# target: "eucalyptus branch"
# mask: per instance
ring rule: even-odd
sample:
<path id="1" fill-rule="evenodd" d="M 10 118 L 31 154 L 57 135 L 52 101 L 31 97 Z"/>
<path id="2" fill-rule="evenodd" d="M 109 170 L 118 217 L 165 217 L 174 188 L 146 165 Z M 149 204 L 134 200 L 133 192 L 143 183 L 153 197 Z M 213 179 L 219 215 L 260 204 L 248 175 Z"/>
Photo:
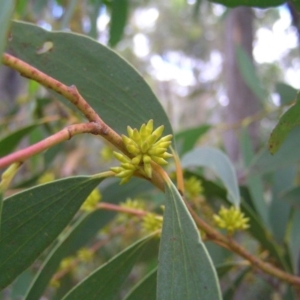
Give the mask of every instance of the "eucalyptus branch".
<path id="1" fill-rule="evenodd" d="M 146 211 L 138 209 L 129 208 L 120 206 L 121 205 L 116 205 L 109 203 L 101 202 L 97 205 L 97 209 L 102 209 L 112 211 L 118 211 L 116 212 L 131 214 L 136 216 L 141 217 L 145 216 L 147 213 Z"/>
<path id="2" fill-rule="evenodd" d="M 27 78 L 32 79 L 44 86 L 55 91 L 63 96 L 80 110 L 89 121 L 97 123 L 100 129 L 97 133 L 123 152 L 127 153 L 121 138 L 119 134 L 117 133 L 104 122 L 95 111 L 81 95 L 75 86 L 67 86 L 61 82 L 44 73 L 23 61 L 9 54 L 5 53 L 2 58 L 3 64 L 16 70 L 23 76 Z"/>
<path id="3" fill-rule="evenodd" d="M 254 267 L 259 269 L 279 279 L 289 283 L 297 287 L 300 287 L 300 277 L 290 274 L 260 259 L 248 252 L 245 248 L 240 245 L 230 237 L 226 237 L 220 233 L 212 227 L 199 217 L 193 209 L 187 204 L 187 206 L 192 216 L 198 227 L 206 233 L 207 237 L 221 246 L 226 245 L 225 248 L 230 250 L 241 256 L 250 262 Z"/>
<path id="4" fill-rule="evenodd" d="M 15 162 L 22 162 L 30 157 L 31 157 L 57 144 L 70 139 L 74 136 L 78 134 L 84 133 L 99 134 L 101 129 L 98 123 L 91 122 L 89 123 L 84 123 L 71 125 L 43 140 L 24 149 L 17 151 L 2 158 L 0 158 L 0 169 L 10 165 Z"/>

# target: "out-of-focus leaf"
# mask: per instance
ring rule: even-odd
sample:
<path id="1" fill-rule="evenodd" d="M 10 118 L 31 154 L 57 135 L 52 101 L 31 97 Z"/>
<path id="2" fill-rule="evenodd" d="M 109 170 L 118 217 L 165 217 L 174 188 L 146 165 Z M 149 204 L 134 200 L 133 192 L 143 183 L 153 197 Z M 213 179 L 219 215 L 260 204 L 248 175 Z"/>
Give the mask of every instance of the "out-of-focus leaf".
<path id="1" fill-rule="evenodd" d="M 199 14 L 200 8 L 202 1 L 203 0 L 196 0 L 196 1 L 193 13 L 194 19 L 198 19 L 197 18 Z"/>
<path id="2" fill-rule="evenodd" d="M 234 7 L 244 5 L 242 6 L 247 6 L 264 8 L 276 6 L 278 6 L 284 3 L 286 1 L 284 0 L 211 0 L 209 1 L 214 2 L 222 4 L 229 7 Z"/>
<path id="3" fill-rule="evenodd" d="M 128 293 L 124 300 L 156 300 L 156 295 L 157 275 L 157 269 L 155 268 L 154 270 L 150 272 L 150 273 L 134 286 L 132 290 Z"/>
<path id="4" fill-rule="evenodd" d="M 1 232 L 2 234 L 1 230 L 2 228 L 1 226 L 2 222 L 2 218 L 3 202 L 3 192 L 0 188 L 0 239 L 1 237 Z"/>
<path id="5" fill-rule="evenodd" d="M 71 0 L 67 2 L 69 3 L 68 4 L 65 10 L 61 23 L 61 28 L 64 29 L 68 28 L 72 17 L 76 8 L 76 6 L 78 2 L 78 0 Z"/>
<path id="6" fill-rule="evenodd" d="M 234 299 L 235 292 L 236 292 L 239 286 L 242 282 L 242 281 L 245 276 L 250 270 L 249 266 L 248 268 L 247 268 L 239 273 L 237 277 L 233 280 L 232 280 L 230 284 L 226 289 L 223 294 L 223 300 L 230 300 Z"/>
<path id="7" fill-rule="evenodd" d="M 205 167 L 209 168 L 219 177 L 226 188 L 228 193 L 228 200 L 233 204 L 237 206 L 240 204 L 240 196 L 239 191 L 236 174 L 234 168 L 229 159 L 225 154 L 218 149 L 213 147 L 203 146 L 205 147 L 200 147 L 193 150 L 184 155 L 182 159 L 182 168 L 199 167 Z"/>
<path id="8" fill-rule="evenodd" d="M 109 34 L 110 34 L 109 39 L 109 45 L 112 47 L 116 46 L 117 44 L 121 39 L 122 38 L 127 19 L 128 11 L 128 0 L 112 0 L 111 11 L 110 29 Z"/>
<path id="9" fill-rule="evenodd" d="M 94 188 L 100 183 L 102 179 L 96 176 L 89 177 L 84 176 L 80 177 L 74 177 L 56 181 L 43 185 L 32 188 L 8 198 L 3 203 L 2 234 L 0 237 L 0 288 L 5 287 L 21 273 L 32 264 L 37 257 L 48 247 L 71 220 L 83 202 Z"/>
<path id="10" fill-rule="evenodd" d="M 271 233 L 262 222 L 258 214 L 251 208 L 247 202 L 251 201 L 246 199 L 251 196 L 250 195 L 245 188 L 241 188 L 241 195 L 244 200 L 241 204 L 241 209 L 245 216 L 245 217 L 249 218 L 249 223 L 250 227 L 248 230 L 251 235 L 258 241 L 259 241 L 263 248 L 269 251 L 269 252 L 286 271 L 291 271 L 290 267 L 284 256 L 284 252 L 282 250 L 275 241 Z"/>
<path id="11" fill-rule="evenodd" d="M 121 288 L 138 258 L 141 253 L 145 250 L 148 243 L 147 242 L 152 238 L 148 236 L 149 237 L 143 238 L 127 248 L 96 270 L 90 275 L 71 290 L 62 300 L 89 299 L 118 299 L 121 292 Z"/>
<path id="12" fill-rule="evenodd" d="M 176 144 L 177 148 L 177 151 L 182 155 L 191 150 L 192 150 L 196 143 L 199 138 L 206 133 L 212 127 L 209 125 L 201 125 L 201 126 L 193 128 L 187 129 L 176 134 L 175 137 Z"/>
<path id="13" fill-rule="evenodd" d="M 300 248 L 300 236 L 299 232 L 300 224 L 300 210 L 295 210 L 293 213 L 291 220 L 291 227 L 289 231 L 289 235 L 287 239 L 288 241 L 288 245 L 290 253 L 292 260 L 293 269 L 296 275 L 299 270 Z"/>
<path id="14" fill-rule="evenodd" d="M 276 93 L 278 93 L 280 97 L 280 104 L 283 105 L 290 105 L 296 98 L 297 94 L 297 90 L 291 86 L 282 82 L 278 82 L 277 84 L 276 82 Z"/>
<path id="15" fill-rule="evenodd" d="M 280 196 L 281 199 L 287 202 L 294 207 L 300 209 L 300 186 L 296 186 L 298 187 L 293 187 L 284 191 Z"/>
<path id="16" fill-rule="evenodd" d="M 19 1 L 15 1 L 16 2 L 15 5 L 15 12 L 20 16 L 18 17 L 22 17 L 24 13 L 26 10 L 26 8 L 27 0 L 17 0 Z M 13 1 L 9 1 L 12 2 L 13 2 Z"/>
<path id="17" fill-rule="evenodd" d="M 99 17 L 99 11 L 103 3 L 103 0 L 98 0 L 94 1 L 91 1 L 94 6 L 92 11 L 90 13 L 90 19 L 91 25 L 89 34 L 92 38 L 97 39 L 98 35 L 97 21 Z"/>
<path id="18" fill-rule="evenodd" d="M 278 123 L 272 132 L 268 144 L 270 153 L 275 154 L 282 145 L 293 128 L 300 125 L 300 93 L 298 93 L 297 97 L 296 104 L 291 107 L 280 119 Z"/>
<path id="19" fill-rule="evenodd" d="M 49 32 L 31 24 L 19 22 L 12 22 L 12 39 L 9 44 L 15 55 L 30 64 L 49 75 L 69 86 L 75 85 L 80 93 L 87 101 L 100 115 L 103 120 L 111 127 L 119 133 L 126 133 L 126 129 L 128 125 L 134 128 L 139 128 L 142 124 L 153 118 L 155 126 L 165 125 L 165 134 L 172 134 L 171 126 L 167 116 L 158 100 L 144 80 L 131 66 L 114 52 L 92 39 L 88 37 L 66 32 Z M 41 48 L 46 41 L 51 41 L 54 47 L 49 51 L 42 54 L 37 54 L 37 50 Z M 67 103 L 59 94 L 56 94 L 58 98 Z M 72 53 L 72 58 L 70 61 L 70 53 Z"/>
<path id="20" fill-rule="evenodd" d="M 240 264 L 233 262 L 231 263 L 225 263 L 220 265 L 216 265 L 216 270 L 219 278 L 223 277 L 225 275 L 232 269 L 238 266 L 240 266 Z"/>
<path id="21" fill-rule="evenodd" d="M 58 243 L 52 250 L 47 257 L 34 279 L 26 294 L 26 299 L 30 300 L 39 299 L 43 293 L 48 283 L 57 269 L 61 261 L 64 257 L 72 255 L 94 237 L 98 231 L 110 221 L 116 213 L 109 211 L 98 210 L 92 213 L 82 216 L 74 225 L 73 223 L 71 230 Z M 148 190 L 151 186 L 148 182 L 133 178 L 128 184 L 121 186 L 120 187 L 119 182 L 115 182 L 103 188 L 102 195 L 102 201 L 116 204 L 124 200 L 128 197 L 133 197 L 139 192 Z"/>
<path id="22" fill-rule="evenodd" d="M 0 157 L 2 157 L 12 152 L 14 149 L 24 137 L 30 133 L 33 129 L 37 128 L 40 124 L 32 124 L 27 126 L 10 133 L 4 137 L 3 136 L 0 140 Z"/>
<path id="23" fill-rule="evenodd" d="M 236 49 L 237 58 L 238 66 L 243 78 L 247 85 L 255 96 L 263 102 L 265 101 L 266 97 L 266 92 L 263 88 L 261 84 L 261 80 L 258 77 L 253 64 L 248 55 L 245 51 L 241 46 L 237 46 Z"/>
<path id="24" fill-rule="evenodd" d="M 40 299 L 46 287 L 52 276 L 57 270 L 61 261 L 63 258 L 73 254 L 78 249 L 86 244 L 92 237 L 91 232 L 94 236 L 96 230 L 98 230 L 110 220 L 114 214 L 109 212 L 97 211 L 93 215 L 100 219 L 91 218 L 91 215 L 86 214 L 79 219 L 77 221 L 72 227 L 72 228 L 58 243 L 52 250 L 47 257 L 43 263 L 43 264 L 37 273 L 33 281 L 30 285 L 25 298 L 29 300 Z M 94 227 L 91 225 L 97 225 Z"/>
<path id="25" fill-rule="evenodd" d="M 285 235 L 289 221 L 291 209 L 290 205 L 288 205 L 280 199 L 280 195 L 286 190 L 292 187 L 296 179 L 297 173 L 297 166 L 292 166 L 277 171 L 273 174 L 272 189 L 272 196 L 271 201 L 269 207 L 269 211 L 271 227 L 274 236 L 278 243 L 283 244 Z"/>
<path id="26" fill-rule="evenodd" d="M 166 201 L 163 226 L 159 254 L 159 259 L 157 285 L 157 300 L 173 300 L 216 299 L 221 299 L 221 295 L 217 275 L 210 257 L 200 237 L 199 232 L 182 199 L 173 183 L 170 181 L 165 185 L 166 197 Z"/>
<path id="27" fill-rule="evenodd" d="M 19 276 L 17 278 L 12 284 L 10 287 L 11 292 L 9 300 L 18 300 L 23 299 L 23 298 L 30 283 L 32 279 L 33 275 L 31 270 L 27 270 L 24 272 Z"/>
<path id="28" fill-rule="evenodd" d="M 262 175 L 263 174 L 269 173 L 282 168 L 294 165 L 300 160 L 300 127 L 295 127 L 290 133 L 278 151 L 273 155 L 271 155 L 266 147 L 261 151 L 256 156 L 251 164 L 249 168 L 249 172 L 248 176 L 254 176 L 258 174 Z"/>
<path id="29" fill-rule="evenodd" d="M 15 5 L 14 1 L 0 0 L 0 48 L 0 55 L 1 57 L 5 49 L 6 45 L 8 29 L 9 29 L 10 21 L 13 13 L 14 5 Z M 1 60 L 0 62 L 0 67 L 1 65 Z"/>
<path id="30" fill-rule="evenodd" d="M 270 228 L 268 210 L 265 199 L 264 195 L 263 184 L 261 179 L 259 175 L 246 178 L 247 185 L 249 189 L 250 195 L 251 193 L 252 204 L 256 211 L 260 217 L 264 224 Z M 244 127 L 241 130 L 240 143 L 240 147 L 244 162 L 245 167 L 248 168 L 252 161 L 255 155 L 253 149 L 253 147 L 249 133 L 248 128 Z"/>

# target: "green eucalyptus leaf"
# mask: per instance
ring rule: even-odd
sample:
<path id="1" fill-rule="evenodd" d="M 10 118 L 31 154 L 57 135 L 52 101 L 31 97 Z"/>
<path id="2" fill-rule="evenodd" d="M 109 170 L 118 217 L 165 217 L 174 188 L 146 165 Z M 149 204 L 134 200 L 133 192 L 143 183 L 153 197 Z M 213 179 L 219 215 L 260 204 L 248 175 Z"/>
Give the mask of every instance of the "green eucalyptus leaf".
<path id="1" fill-rule="evenodd" d="M 298 127 L 293 128 L 286 138 L 282 145 L 279 149 L 274 155 L 270 154 L 269 150 L 265 147 L 255 156 L 250 166 L 249 167 L 249 171 L 248 176 L 252 176 L 261 175 L 272 172 L 279 169 L 294 165 L 300 161 L 300 127 L 296 126 Z"/>
<path id="2" fill-rule="evenodd" d="M 170 181 L 165 185 L 166 197 L 166 201 L 163 226 L 159 254 L 159 259 L 157 285 L 157 300 L 173 300 L 216 299 L 221 299 L 221 295 L 217 275 L 210 257 L 200 237 L 199 232 L 182 199 L 173 183 Z"/>
<path id="3" fill-rule="evenodd" d="M 139 282 L 135 285 L 129 293 L 125 296 L 124 300 L 156 300 L 156 295 L 157 275 L 157 268 L 156 268 L 149 273 Z"/>
<path id="4" fill-rule="evenodd" d="M 224 292 L 223 295 L 223 300 L 230 300 L 234 299 L 235 293 L 240 285 L 242 284 L 244 278 L 250 270 L 249 266 L 248 268 L 247 268 L 239 273 L 235 279 L 231 281 L 231 282 Z"/>
<path id="5" fill-rule="evenodd" d="M 285 201 L 290 204 L 290 205 L 296 207 L 294 208 L 300 209 L 300 196 L 299 198 L 300 192 L 300 186 L 296 186 L 288 189 L 282 192 L 280 196 L 279 194 L 280 199 L 281 199 Z"/>
<path id="6" fill-rule="evenodd" d="M 0 188 L 0 239 L 1 237 L 1 232 L 2 228 L 1 226 L 2 222 L 2 218 L 3 202 L 3 192 Z"/>
<path id="7" fill-rule="evenodd" d="M 12 152 L 22 139 L 40 125 L 41 124 L 32 124 L 27 126 L 26 126 L 8 134 L 5 136 L 0 138 L 0 157 L 2 157 Z"/>
<path id="8" fill-rule="evenodd" d="M 182 168 L 201 167 L 206 167 L 211 169 L 221 180 L 227 190 L 228 196 L 228 200 L 233 204 L 237 206 L 240 204 L 240 196 L 239 191 L 236 174 L 234 168 L 229 159 L 223 152 L 216 148 L 205 146 L 194 149 L 183 156 L 182 161 Z"/>
<path id="9" fill-rule="evenodd" d="M 87 299 L 91 300 L 95 299 L 104 299 L 108 300 L 113 299 L 118 299 L 120 296 L 121 289 L 131 270 L 141 253 L 146 249 L 148 242 L 154 236 L 148 236 L 143 238 L 127 248 L 96 270 L 71 290 L 62 300 L 76 300 Z"/>
<path id="10" fill-rule="evenodd" d="M 211 0 L 209 1 L 214 2 L 222 4 L 229 7 L 244 6 L 256 7 L 265 8 L 269 7 L 278 6 L 284 3 L 286 1 L 284 0 Z"/>
<path id="11" fill-rule="evenodd" d="M 300 210 L 295 210 L 291 218 L 290 222 L 290 228 L 287 239 L 287 242 L 292 262 L 294 272 L 297 273 L 299 267 L 300 251 L 299 253 L 300 245 L 300 237 L 299 233 L 300 223 Z"/>
<path id="12" fill-rule="evenodd" d="M 265 225 L 270 229 L 269 218 L 269 213 L 266 201 L 264 195 L 263 183 L 260 175 L 255 176 L 246 178 L 247 185 L 249 189 L 251 195 L 252 203 L 256 211 Z M 255 155 L 254 152 L 251 138 L 249 133 L 248 128 L 244 127 L 241 129 L 240 142 L 240 147 L 244 162 L 245 167 L 248 168 L 252 161 Z"/>
<path id="13" fill-rule="evenodd" d="M 265 101 L 266 97 L 266 92 L 263 88 L 261 84 L 261 80 L 258 78 L 254 65 L 249 56 L 242 47 L 238 45 L 236 48 L 236 52 L 238 65 L 240 72 L 245 82 L 254 95 L 263 102 Z"/>
<path id="14" fill-rule="evenodd" d="M 176 144 L 178 152 L 182 155 L 191 150 L 192 150 L 196 143 L 198 139 L 208 132 L 211 127 L 210 125 L 203 125 L 194 128 L 190 128 L 180 132 L 175 135 Z"/>
<path id="15" fill-rule="evenodd" d="M 128 0 L 112 0 L 111 11 L 110 29 L 109 34 L 109 45 L 114 48 L 121 39 L 122 38 L 127 19 L 128 13 Z"/>
<path id="16" fill-rule="evenodd" d="M 0 54 L 1 56 L 6 47 L 7 36 L 10 23 L 14 8 L 15 2 L 14 4 L 15 1 L 0 0 L 0 48 Z M 0 64 L 1 66 L 1 62 L 0 60 Z"/>
<path id="17" fill-rule="evenodd" d="M 27 291 L 25 299 L 29 300 L 40 299 L 44 291 L 53 275 L 57 270 L 62 259 L 75 253 L 79 248 L 84 246 L 96 233 L 100 229 L 110 221 L 115 214 L 107 211 L 97 211 L 91 214 L 85 214 L 80 218 L 77 221 L 65 235 L 58 242 L 46 258 Z"/>
<path id="18" fill-rule="evenodd" d="M 293 128 L 297 126 L 300 126 L 300 93 L 298 93 L 297 97 L 296 104 L 294 105 L 287 111 L 284 114 L 280 119 L 278 123 L 272 132 L 269 141 L 268 146 L 269 144 L 269 150 L 271 154 L 275 154 L 279 149 Z"/>
<path id="19" fill-rule="evenodd" d="M 135 69 L 113 51 L 88 37 L 68 32 L 50 32 L 31 24 L 19 22 L 12 22 L 12 39 L 9 43 L 9 47 L 16 56 L 49 75 L 69 86 L 75 85 L 80 93 L 107 124 L 119 133 L 126 133 L 127 124 L 135 129 L 152 118 L 156 126 L 165 125 L 165 134 L 171 134 L 172 130 L 168 118 L 161 105 L 147 84 Z M 48 41 L 53 42 L 53 47 L 47 52 L 38 55 L 38 50 Z M 60 95 L 56 94 L 58 98 L 67 103 Z"/>
<path id="20" fill-rule="evenodd" d="M 30 266 L 41 253 L 49 246 L 72 219 L 81 205 L 90 193 L 103 179 L 96 176 L 89 177 L 85 176 L 67 178 L 38 186 L 17 194 L 4 200 L 3 204 L 2 231 L 0 238 L 0 288 L 5 287 L 21 273 Z"/>
<path id="21" fill-rule="evenodd" d="M 63 258 L 74 254 L 79 249 L 88 243 L 97 233 L 105 225 L 115 216 L 115 212 L 109 211 L 98 210 L 88 214 L 85 214 L 73 224 L 71 228 L 52 250 L 46 258 L 30 286 L 26 294 L 26 299 L 29 300 L 40 299 L 48 283 L 57 269 L 60 263 Z M 103 188 L 102 192 L 102 201 L 116 204 L 127 199 L 127 197 L 133 197 L 138 193 L 148 189 L 153 186 L 142 179 L 133 178 L 128 184 L 120 186 L 118 181 L 114 182 Z"/>
<path id="22" fill-rule="evenodd" d="M 276 82 L 276 93 L 278 93 L 280 97 L 280 104 L 283 105 L 291 105 L 294 100 L 296 99 L 297 95 L 297 90 L 291 86 L 282 82 L 278 82 L 277 84 Z"/>

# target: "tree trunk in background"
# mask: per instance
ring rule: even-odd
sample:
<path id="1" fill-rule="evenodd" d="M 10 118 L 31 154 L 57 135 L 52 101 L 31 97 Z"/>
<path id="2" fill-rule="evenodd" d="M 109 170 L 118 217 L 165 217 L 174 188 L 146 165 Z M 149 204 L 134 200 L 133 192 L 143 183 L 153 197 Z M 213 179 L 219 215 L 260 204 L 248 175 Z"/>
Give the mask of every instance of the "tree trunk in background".
<path id="1" fill-rule="evenodd" d="M 243 48 L 253 61 L 252 51 L 253 35 L 253 13 L 251 8 L 243 7 L 239 7 L 229 11 L 226 19 L 225 30 L 224 73 L 228 99 L 230 103 L 224 108 L 225 122 L 228 124 L 233 124 L 239 122 L 246 117 L 254 114 L 259 111 L 260 105 L 259 101 L 245 83 L 239 70 L 236 54 L 236 46 L 239 45 Z M 240 158 L 238 136 L 238 130 L 230 129 L 224 133 L 224 144 L 227 152 L 232 161 L 238 162 Z M 258 124 L 252 124 L 249 128 L 251 137 L 255 145 L 258 137 Z"/>

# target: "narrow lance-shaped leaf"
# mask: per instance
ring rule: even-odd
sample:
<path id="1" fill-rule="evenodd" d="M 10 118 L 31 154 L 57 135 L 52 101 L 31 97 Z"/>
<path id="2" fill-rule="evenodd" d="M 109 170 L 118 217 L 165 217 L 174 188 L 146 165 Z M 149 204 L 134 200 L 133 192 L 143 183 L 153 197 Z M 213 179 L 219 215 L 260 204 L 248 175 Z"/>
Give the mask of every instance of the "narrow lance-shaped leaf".
<path id="1" fill-rule="evenodd" d="M 161 105 L 147 84 L 135 69 L 113 51 L 88 37 L 67 32 L 50 32 L 31 24 L 18 22 L 12 22 L 12 38 L 8 45 L 16 56 L 49 75 L 69 86 L 75 85 L 81 94 L 107 124 L 119 133 L 125 133 L 128 125 L 134 128 L 138 128 L 152 118 L 157 125 L 165 125 L 165 134 L 171 134 L 172 130 L 168 118 Z M 40 54 L 38 50 L 42 48 L 45 42 L 52 42 L 52 48 Z M 67 103 L 64 98 L 57 94 L 58 98 Z"/>
<path id="2" fill-rule="evenodd" d="M 112 47 L 116 46 L 117 44 L 121 39 L 122 38 L 127 19 L 128 11 L 128 0 L 114 0 L 112 1 L 111 12 L 110 28 L 109 37 L 109 45 Z"/>
<path id="3" fill-rule="evenodd" d="M 38 186 L 17 194 L 5 200 L 3 204 L 2 225 L 2 234 L 0 237 L 0 288 L 5 287 L 21 273 L 30 266 L 39 255 L 48 247 L 71 220 L 81 205 L 93 189 L 100 183 L 102 179 L 96 176 L 89 177 L 84 176 L 80 177 L 74 177 L 56 181 L 43 185 Z"/>
<path id="4" fill-rule="evenodd" d="M 2 230 L 1 226 L 2 220 L 2 215 L 3 201 L 3 192 L 0 188 L 0 239 L 1 237 L 1 228 Z"/>
<path id="5" fill-rule="evenodd" d="M 27 126 L 26 126 L 8 134 L 0 139 L 0 157 L 4 156 L 12 152 L 22 139 L 38 126 L 41 124 L 32 124 Z"/>
<path id="6" fill-rule="evenodd" d="M 10 22 L 10 20 L 12 16 L 15 3 L 14 4 L 15 1 L 0 0 L 0 48 L 0 55 L 1 57 L 4 50 L 5 50 L 7 37 L 7 32 L 9 28 Z M 1 64 L 1 59 L 0 61 L 0 66 Z"/>
<path id="7" fill-rule="evenodd" d="M 96 211 L 95 213 L 87 215 L 85 214 L 73 225 L 71 230 L 61 238 L 46 258 L 29 287 L 26 293 L 25 299 L 30 300 L 40 299 L 53 275 L 57 270 L 62 259 L 70 255 L 73 255 L 79 248 L 84 246 L 96 233 L 100 229 L 112 219 L 115 214 L 107 211 Z"/>
<path id="8" fill-rule="evenodd" d="M 156 300 L 156 295 L 157 275 L 157 268 L 156 268 L 149 273 L 139 282 L 138 282 L 126 296 L 123 300 Z"/>
<path id="9" fill-rule="evenodd" d="M 240 195 L 237 180 L 236 174 L 234 168 L 229 159 L 225 154 L 218 149 L 213 147 L 204 146 L 195 149 L 187 153 L 182 159 L 182 168 L 199 167 L 208 167 L 219 177 L 226 188 L 228 193 L 228 200 L 233 204 L 237 206 L 240 204 Z"/>
<path id="10" fill-rule="evenodd" d="M 221 295 L 217 275 L 210 257 L 200 237 L 199 232 L 182 199 L 176 188 L 170 180 L 165 186 L 166 194 L 166 202 L 161 240 L 159 254 L 159 260 L 157 284 L 157 300 L 188 300 L 203 299 L 201 300 L 221 299 Z"/>
<path id="11" fill-rule="evenodd" d="M 248 54 L 246 52 L 242 47 L 238 45 L 236 48 L 236 52 L 238 65 L 240 72 L 245 82 L 252 92 L 260 101 L 264 102 L 267 94 L 265 90 L 263 88 L 261 84 L 261 80 L 258 78 L 253 62 L 250 58 Z"/>
<path id="12" fill-rule="evenodd" d="M 286 167 L 290 166 L 294 166 L 300 159 L 300 138 L 299 140 L 300 132 L 300 127 L 298 126 L 293 128 L 284 141 L 281 146 L 278 150 L 274 155 L 270 154 L 269 150 L 267 149 L 267 145 L 255 156 L 249 168 L 248 176 L 260 174 L 260 175 L 264 174 Z"/>
<path id="13" fill-rule="evenodd" d="M 110 300 L 111 299 L 118 299 L 120 296 L 121 289 L 133 266 L 141 253 L 146 249 L 147 243 L 151 238 L 149 236 L 140 240 L 127 248 L 119 254 L 114 257 L 95 271 L 89 276 L 70 291 L 62 300 L 76 300 L 87 299 L 91 300 L 104 299 Z"/>
<path id="14" fill-rule="evenodd" d="M 90 214 L 82 216 L 72 227 L 68 233 L 63 236 L 52 250 L 44 261 L 42 265 L 28 289 L 25 299 L 30 300 L 40 299 L 50 280 L 57 269 L 62 259 L 67 256 L 72 255 L 81 247 L 83 246 L 95 236 L 98 231 L 110 221 L 115 214 L 114 212 L 109 211 L 98 210 Z M 104 202 L 115 203 L 115 204 L 125 200 L 127 197 L 131 197 L 142 191 L 148 190 L 151 186 L 148 182 L 135 178 L 128 183 L 128 184 L 120 186 L 118 181 L 106 186 L 102 191 L 102 198 Z"/>
<path id="15" fill-rule="evenodd" d="M 281 146 L 284 141 L 293 128 L 297 126 L 300 126 L 300 93 L 298 93 L 297 97 L 296 104 L 294 105 L 287 111 L 284 114 L 280 119 L 278 123 L 272 132 L 269 141 L 269 150 L 271 154 L 275 154 Z"/>

